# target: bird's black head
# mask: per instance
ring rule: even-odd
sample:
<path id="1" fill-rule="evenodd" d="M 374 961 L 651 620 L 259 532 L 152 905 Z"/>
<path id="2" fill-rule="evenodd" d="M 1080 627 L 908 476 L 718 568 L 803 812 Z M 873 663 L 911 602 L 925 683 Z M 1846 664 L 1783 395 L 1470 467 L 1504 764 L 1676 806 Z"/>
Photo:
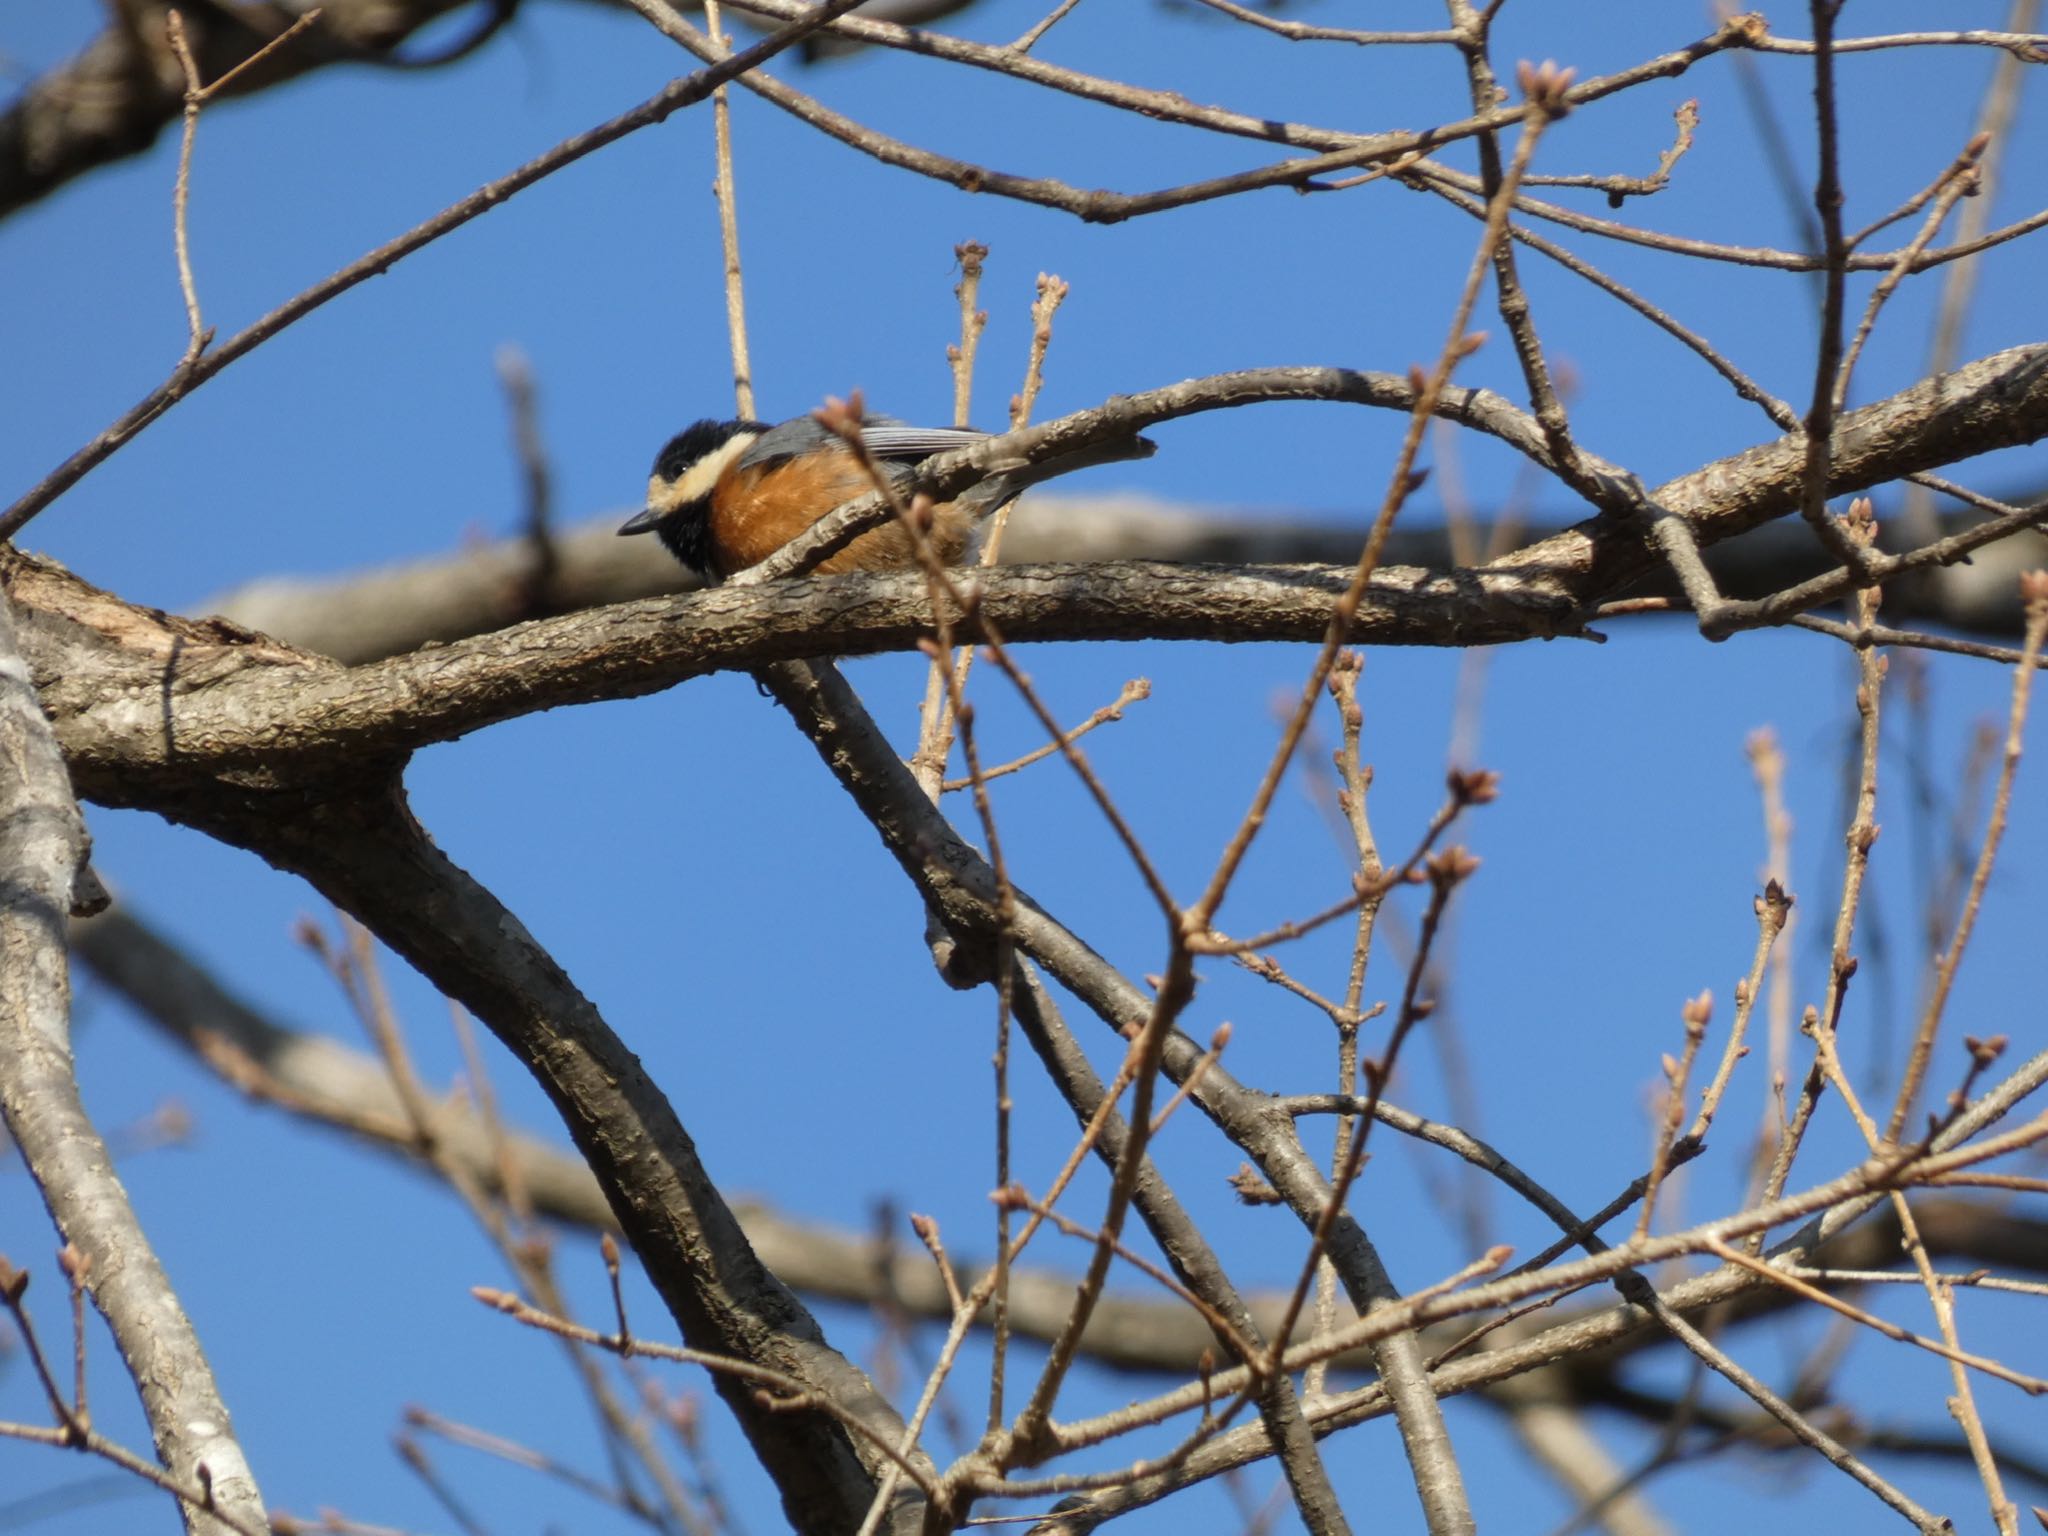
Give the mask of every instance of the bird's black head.
<path id="1" fill-rule="evenodd" d="M 763 423 L 740 419 L 721 421 L 704 418 L 671 439 L 658 454 L 650 475 L 646 508 L 620 528 L 621 535 L 654 531 L 680 562 L 705 578 L 717 575 L 710 557 L 708 515 L 711 492 L 721 474 L 767 426 Z"/>

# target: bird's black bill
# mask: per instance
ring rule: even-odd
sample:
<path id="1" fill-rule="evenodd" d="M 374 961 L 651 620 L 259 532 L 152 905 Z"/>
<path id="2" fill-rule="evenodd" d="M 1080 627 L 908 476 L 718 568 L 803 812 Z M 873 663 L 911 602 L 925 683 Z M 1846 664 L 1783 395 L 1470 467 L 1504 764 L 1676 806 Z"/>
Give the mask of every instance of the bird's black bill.
<path id="1" fill-rule="evenodd" d="M 635 535 L 655 531 L 659 521 L 659 515 L 653 508 L 643 510 L 630 519 L 617 530 L 618 535 Z"/>

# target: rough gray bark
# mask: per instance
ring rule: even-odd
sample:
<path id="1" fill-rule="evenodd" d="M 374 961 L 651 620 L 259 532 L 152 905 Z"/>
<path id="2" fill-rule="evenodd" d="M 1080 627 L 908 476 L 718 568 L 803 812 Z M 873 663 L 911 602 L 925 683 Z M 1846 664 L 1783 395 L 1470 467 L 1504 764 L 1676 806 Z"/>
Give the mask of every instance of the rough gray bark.
<path id="1" fill-rule="evenodd" d="M 552 539 L 550 574 L 537 590 L 533 544 L 523 536 L 404 564 L 331 576 L 269 577 L 203 601 L 193 608 L 347 663 L 371 661 L 543 616 L 700 588 L 698 580 L 650 542 L 617 539 L 621 511 L 562 531 Z M 1140 495 L 1082 497 L 1053 494 L 1025 498 L 1004 537 L 1003 565 L 1132 561 L 1240 566 L 1346 563 L 1357 554 L 1367 519 L 1313 521 L 1294 514 L 1182 507 Z M 1969 562 L 1931 571 L 1887 588 L 1886 614 L 1894 623 L 1928 623 L 1999 639 L 2020 633 L 2017 575 L 2041 558 L 2039 543 L 2014 539 L 1978 552 Z M 1705 560 L 1721 591 L 1737 598 L 1758 598 L 1833 568 L 1806 528 L 1778 521 L 1713 548 Z M 1442 527 L 1395 528 L 1385 551 L 1388 566 L 1448 570 L 1456 564 L 1450 532 Z M 1677 584 L 1654 571 L 1622 594 L 1678 595 Z M 1979 522 L 1975 513 L 1942 518 L 1932 531 L 1943 538 Z M 1562 533 L 1560 522 L 1536 520 L 1525 529 L 1530 543 Z M 1880 545 L 1895 554 L 1906 548 L 1893 536 Z M 1880 507 L 1880 530 L 1895 532 Z"/>
<path id="2" fill-rule="evenodd" d="M 268 1529 L 263 1502 L 195 1332 L 135 1215 L 79 1093 L 70 1046 L 70 991 L 64 928 L 85 868 L 88 842 L 61 756 L 41 710 L 17 641 L 11 606 L 0 597 L 0 1110 L 59 1231 L 87 1262 L 83 1284 L 108 1323 L 138 1391 L 161 1464 L 182 1488 L 209 1491 L 212 1505 L 243 1531 Z M 219 1536 L 232 1529 L 207 1508 L 181 1500 L 180 1513 L 193 1536 Z"/>

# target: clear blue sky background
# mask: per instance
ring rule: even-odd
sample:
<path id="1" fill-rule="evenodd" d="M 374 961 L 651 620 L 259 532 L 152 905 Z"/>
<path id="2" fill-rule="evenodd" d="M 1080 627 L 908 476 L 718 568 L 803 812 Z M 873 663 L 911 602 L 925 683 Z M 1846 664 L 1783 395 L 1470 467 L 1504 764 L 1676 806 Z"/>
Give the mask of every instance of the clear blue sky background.
<path id="1" fill-rule="evenodd" d="M 744 678 L 723 677 L 636 702 L 548 713 L 421 755 L 409 777 L 421 819 L 546 942 L 668 1089 L 716 1177 L 803 1217 L 860 1229 L 878 1200 L 937 1215 L 958 1251 L 988 1251 L 990 1004 L 931 978 L 914 897 L 809 750 Z M 533 357 L 564 516 L 619 515 L 668 432 L 730 405 L 707 111 L 689 111 L 559 175 L 317 314 L 204 389 L 43 514 L 24 540 L 133 600 L 185 610 L 258 575 L 356 571 L 513 530 L 521 499 L 491 354 L 514 341 Z M 1612 644 L 1528 644 L 1492 658 L 1479 762 L 1503 773 L 1504 795 L 1460 833 L 1487 862 L 1461 902 L 1447 1010 L 1479 1085 L 1479 1129 L 1577 1207 L 1597 1206 L 1642 1165 L 1659 1054 L 1678 1047 L 1680 1001 L 1711 986 L 1718 1044 L 1750 946 L 1762 827 L 1743 738 L 1772 725 L 1789 752 L 1801 1002 L 1817 998 L 1837 870 L 1852 664 L 1832 641 L 1786 632 L 1709 646 L 1673 622 L 1618 628 Z M 955 242 L 991 245 L 979 418 L 992 425 L 1021 372 L 1034 274 L 1068 278 L 1041 415 L 1192 375 L 1280 362 L 1402 369 L 1435 356 L 1474 238 L 1464 215 L 1393 186 L 1307 200 L 1281 191 L 1104 228 L 883 170 L 742 94 L 734 121 L 755 365 L 765 415 L 781 418 L 856 385 L 898 415 L 944 418 Z M 234 1097 L 82 979 L 79 1066 L 101 1124 L 116 1131 L 174 1097 L 197 1116 L 193 1145 L 129 1157 L 122 1172 L 210 1351 L 269 1499 L 421 1532 L 449 1525 L 385 1442 L 410 1401 L 596 1466 L 578 1392 L 551 1346 L 477 1307 L 466 1288 L 504 1277 L 451 1198 L 427 1181 Z M 493 176 L 651 94 L 689 61 L 628 13 L 534 0 L 507 33 L 460 66 L 423 76 L 343 69 L 205 116 L 192 186 L 193 255 L 208 319 L 225 333 Z M 185 341 L 171 254 L 171 139 L 0 224 L 0 491 L 16 494 L 160 379 Z M 1246 803 L 1306 648 L 1149 645 L 1034 648 L 1034 674 L 1068 719 L 1148 674 L 1156 695 L 1090 749 L 1178 891 L 1191 896 Z M 1183 8 L 1092 0 L 1040 44 L 1047 59 L 1268 115 L 1365 130 L 1458 117 L 1463 86 L 1451 53 L 1298 47 Z M 1136 190 L 1261 163 L 1267 152 L 880 52 L 785 76 L 874 127 L 999 168 Z M 140 912 L 281 1018 L 355 1039 L 344 1005 L 289 932 L 317 903 L 299 882 L 149 816 L 92 811 L 99 866 Z M 1574 278 L 1524 258 L 1541 332 L 1576 375 L 1580 440 L 1653 481 L 1773 435 L 1761 415 L 1645 325 Z M 1365 522 L 1400 424 L 1349 408 L 1276 405 L 1161 428 L 1158 458 L 1089 481 L 1191 502 Z M 1921 727 L 1894 700 L 1876 879 L 1844 1046 L 1859 1065 L 1886 1061 L 1917 995 L 1918 833 L 1950 812 L 1913 803 L 1914 751 L 1947 797 L 1974 721 L 2004 711 L 2010 676 L 1984 663 L 1932 658 Z M 1797 244 L 1726 58 L 1561 123 L 1539 169 L 1647 174 L 1682 98 L 1703 99 L 1700 137 L 1671 190 L 1626 214 L 1658 229 L 1758 244 Z M 1922 187 L 1967 139 L 1995 53 L 1956 47 L 1842 62 L 1849 225 L 1861 225 Z M 997 802 L 1017 875 L 1035 896 L 1135 975 L 1159 964 L 1158 922 L 1069 775 L 1053 763 L 1006 782 Z M 1808 280 L 1572 240 L 1794 400 L 1809 390 L 1814 291 Z M 1950 1028 L 2041 1044 L 2039 917 L 2048 823 L 2026 780 Z M 1365 669 L 1374 819 L 1389 847 L 1407 847 L 1439 797 L 1458 656 L 1376 652 Z M 1818 1462 L 1737 1458 L 1663 1476 L 1651 1493 L 1686 1530 L 1865 1528 L 1877 1506 Z M 1712 27 L 1702 5 L 1511 0 L 1496 58 L 1553 57 L 1595 75 L 1680 45 Z M 69 1533 L 172 1529 L 168 1507 L 117 1474 L 0 1440 L 0 1528 Z M 1238 1074 L 1288 1092 L 1333 1081 L 1327 1026 L 1278 992 L 1214 965 L 1188 1025 L 1232 1020 Z M 1162 1155 L 1247 1287 L 1287 1284 L 1303 1243 L 1290 1219 L 1225 1198 L 1239 1155 L 1188 1113 Z M 1386 1138 L 1359 1201 L 1401 1284 L 1423 1285 L 1471 1257 L 1446 1215 L 1443 1167 Z M 1314 909 L 1345 888 L 1345 860 L 1308 795 L 1289 791 L 1224 913 L 1239 933 Z M 1568 1509 L 1480 1404 L 1449 1409 L 1483 1525 L 1540 1532 Z M 609 1531 L 628 1524 L 543 1480 L 448 1450 L 441 1464 L 494 1531 Z M 1891 1424 L 1944 1429 L 1945 1366 L 1866 1337 L 1842 1366 L 1840 1390 Z M 1987 257 L 1963 355 L 2040 338 L 2039 248 L 2022 243 Z M 1760 1054 L 1744 1067 L 1709 1160 L 1673 1197 L 1689 1217 L 1729 1207 L 1766 1091 Z M 1331 1446 L 1339 1486 L 1393 1530 L 1417 1528 L 1390 1426 Z M 52 1338 L 63 1332 L 50 1229 L 19 1167 L 0 1171 L 0 1250 L 39 1271 L 31 1298 Z M 0 50 L 24 77 L 57 64 L 102 25 L 103 8 L 75 0 L 0 18 Z M 1935 279 L 1901 292 L 1865 357 L 1859 401 L 1920 376 Z M 1997 1297 L 1963 1297 L 1964 1339 L 2041 1370 L 2038 1318 Z M 1854 32 L 2003 23 L 1990 0 L 1860 0 Z M 1018 1093 L 1024 1181 L 1043 1188 L 1070 1136 L 1067 1115 L 1029 1075 Z M 709 1443 L 749 1529 L 777 1527 L 773 1496 L 715 1403 Z M 877 713 L 907 742 L 923 664 L 892 656 L 849 668 Z M 2030 109 L 2006 157 L 2000 218 L 2040 206 L 2048 138 Z M 1887 1463 L 1922 1502 L 1984 1529 L 1983 1500 L 1966 1469 Z M 418 1053 L 438 1082 L 461 1070 L 437 999 L 393 968 Z M 1757 64 L 1811 175 L 1807 62 L 1772 57 Z M 1466 442 L 1458 468 L 1480 507 L 1498 505 L 1517 475 L 1504 452 Z M 98 1421 L 142 1444 L 131 1394 L 96 1332 Z M 1744 1361 L 1779 1381 L 1814 1336 L 1793 1327 L 1739 1336 Z M 1004 42 L 1035 21 L 1044 0 L 986 0 L 956 26 Z M 1857 1151 L 1832 1103 L 1797 1183 L 1837 1173 Z M 1396 1097 L 1450 1115 L 1434 1042 L 1422 1041 Z M 982 720 L 993 757 L 1036 743 L 991 676 Z M 1330 24 L 1435 27 L 1439 8 L 1302 7 Z M 1994 1426 L 2038 1447 L 2039 1410 L 1992 1382 L 1979 1395 Z M 1346 946 L 1336 933 L 1300 946 L 1289 963 L 1325 991 L 1341 988 Z M 548 1109 L 499 1052 L 496 1085 L 523 1126 L 551 1130 Z M 36 1419 L 41 1404 L 19 1359 L 0 1357 L 0 1417 Z M 579 1240 L 562 1257 L 588 1315 L 605 1315 L 596 1254 Z M 1220 1493 L 1131 1529 L 1232 1528 Z M 1157 1385 L 1086 1375 L 1068 1411 L 1096 1411 Z M 1532 1252 L 1549 1234 L 1492 1191 L 1496 1236 Z M 835 1343 L 865 1360 L 874 1330 L 860 1313 L 823 1309 Z M 1508 348 L 1492 344 L 1464 376 L 1520 396 Z M 1972 471 L 1992 491 L 2039 479 L 2037 453 Z M 1398 960 L 1381 953 L 1368 996 L 1397 990 Z M 1892 1312 L 1928 1330 L 1924 1300 L 1905 1294 Z M 978 1357 L 970 1358 L 960 1402 L 979 1413 Z M 1651 1442 L 1610 1425 L 1625 1464 Z M 639 1327 L 666 1321 L 642 1289 Z"/>

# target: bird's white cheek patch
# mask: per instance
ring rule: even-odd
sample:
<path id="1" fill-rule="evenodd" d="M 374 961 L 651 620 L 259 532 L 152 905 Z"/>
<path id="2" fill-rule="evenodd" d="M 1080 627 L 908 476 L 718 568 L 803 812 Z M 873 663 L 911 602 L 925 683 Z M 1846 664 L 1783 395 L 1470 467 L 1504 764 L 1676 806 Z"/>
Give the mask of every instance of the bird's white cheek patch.
<path id="1" fill-rule="evenodd" d="M 756 434 L 740 433 L 688 469 L 674 485 L 673 500 L 679 504 L 708 496 L 720 477 L 756 440 Z"/>
<path id="2" fill-rule="evenodd" d="M 741 433 L 686 469 L 680 477 L 672 480 L 656 475 L 650 477 L 647 493 L 647 505 L 659 517 L 708 496 L 721 475 L 755 441 L 758 434 Z"/>

